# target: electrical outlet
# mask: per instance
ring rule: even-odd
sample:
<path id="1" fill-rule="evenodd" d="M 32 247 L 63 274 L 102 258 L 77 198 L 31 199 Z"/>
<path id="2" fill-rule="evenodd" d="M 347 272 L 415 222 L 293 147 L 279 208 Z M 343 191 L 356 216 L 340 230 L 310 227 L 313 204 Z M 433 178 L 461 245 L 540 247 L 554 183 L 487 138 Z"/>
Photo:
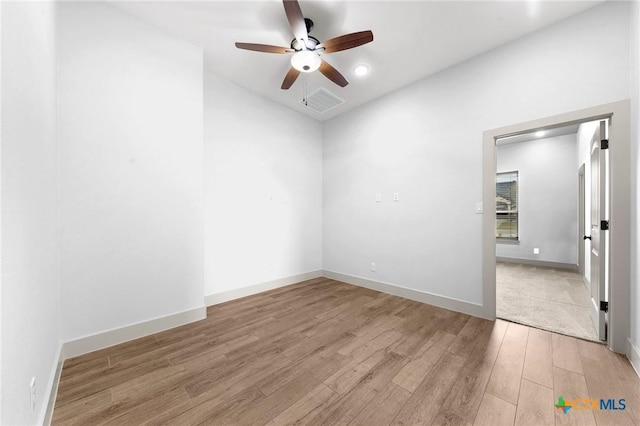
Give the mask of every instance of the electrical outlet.
<path id="1" fill-rule="evenodd" d="M 399 193 L 397 192 L 396 191 L 393 195 L 393 200 L 394 202 L 398 202 L 399 200 Z"/>
<path id="2" fill-rule="evenodd" d="M 377 202 L 381 202 L 381 193 L 376 193 L 375 196 L 375 201 Z"/>
<path id="3" fill-rule="evenodd" d="M 371 272 L 376 272 L 376 263 L 371 262 L 373 263 L 370 264 L 370 268 Z"/>
<path id="4" fill-rule="evenodd" d="M 35 376 L 31 378 L 30 387 L 30 413 L 34 413 L 35 409 L 37 396 L 36 377 Z"/>
<path id="5" fill-rule="evenodd" d="M 534 248 L 533 251 L 534 254 L 536 255 L 540 254 L 540 252 L 539 248 Z"/>

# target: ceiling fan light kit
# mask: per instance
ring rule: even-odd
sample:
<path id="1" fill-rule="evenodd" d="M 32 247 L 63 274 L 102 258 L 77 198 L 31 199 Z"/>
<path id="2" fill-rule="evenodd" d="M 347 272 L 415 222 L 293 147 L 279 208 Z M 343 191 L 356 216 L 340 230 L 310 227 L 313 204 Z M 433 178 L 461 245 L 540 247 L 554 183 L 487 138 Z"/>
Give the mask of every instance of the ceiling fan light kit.
<path id="1" fill-rule="evenodd" d="M 292 67 L 301 72 L 307 72 L 307 73 L 315 71 L 320 67 L 322 61 L 320 57 L 316 52 L 309 50 L 301 50 L 294 53 L 291 58 L 291 63 Z"/>
<path id="2" fill-rule="evenodd" d="M 293 53 L 291 60 L 291 66 L 280 88 L 286 90 L 292 86 L 301 72 L 308 73 L 318 70 L 330 80 L 341 87 L 348 85 L 348 81 L 338 70 L 322 59 L 320 55 L 354 48 L 373 41 L 373 33 L 369 30 L 352 33 L 337 37 L 321 42 L 309 34 L 314 24 L 310 19 L 304 18 L 298 0 L 283 0 L 285 13 L 294 36 L 290 48 L 261 44 L 236 42 L 235 46 L 240 49 L 277 54 Z"/>

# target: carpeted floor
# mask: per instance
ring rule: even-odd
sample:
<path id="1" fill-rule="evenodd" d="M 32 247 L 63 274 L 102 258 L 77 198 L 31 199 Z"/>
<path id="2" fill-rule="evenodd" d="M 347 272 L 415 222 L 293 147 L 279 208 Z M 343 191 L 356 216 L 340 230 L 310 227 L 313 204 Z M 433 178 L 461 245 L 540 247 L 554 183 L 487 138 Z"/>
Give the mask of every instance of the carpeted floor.
<path id="1" fill-rule="evenodd" d="M 519 264 L 498 262 L 496 267 L 497 309 L 497 317 L 519 323 L 584 339 L 595 341 L 599 341 L 589 313 L 590 296 L 580 275 L 569 271 Z"/>

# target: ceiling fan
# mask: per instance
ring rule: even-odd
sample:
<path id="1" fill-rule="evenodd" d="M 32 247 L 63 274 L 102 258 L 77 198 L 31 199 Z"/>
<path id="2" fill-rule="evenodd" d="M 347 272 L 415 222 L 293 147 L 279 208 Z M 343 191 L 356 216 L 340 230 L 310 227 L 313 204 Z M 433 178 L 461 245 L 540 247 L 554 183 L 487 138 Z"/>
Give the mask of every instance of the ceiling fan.
<path id="1" fill-rule="evenodd" d="M 262 44 L 236 42 L 235 47 L 242 49 L 261 52 L 282 54 L 293 53 L 291 57 L 291 68 L 287 73 L 280 89 L 289 89 L 293 84 L 301 72 L 309 73 L 318 70 L 331 81 L 343 88 L 349 83 L 340 72 L 320 57 L 321 53 L 330 53 L 350 49 L 373 41 L 373 33 L 369 30 L 352 33 L 333 38 L 322 43 L 317 39 L 309 34 L 314 25 L 312 19 L 304 18 L 298 0 L 283 0 L 285 12 L 294 37 L 289 48 Z"/>

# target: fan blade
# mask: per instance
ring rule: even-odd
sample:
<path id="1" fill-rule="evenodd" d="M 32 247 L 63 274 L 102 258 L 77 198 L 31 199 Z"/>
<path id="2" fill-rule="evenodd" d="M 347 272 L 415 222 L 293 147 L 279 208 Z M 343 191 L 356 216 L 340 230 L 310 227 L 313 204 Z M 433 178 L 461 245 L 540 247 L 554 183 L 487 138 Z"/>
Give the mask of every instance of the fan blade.
<path id="1" fill-rule="evenodd" d="M 347 34 L 331 39 L 319 44 L 315 50 L 324 48 L 324 53 L 330 53 L 350 49 L 373 41 L 373 34 L 370 30 Z"/>
<path id="2" fill-rule="evenodd" d="M 284 47 L 269 45 L 250 43 L 246 43 L 236 42 L 235 45 L 237 48 L 242 49 L 260 52 L 271 53 L 275 53 L 282 54 L 291 52 L 295 51 L 293 49 Z"/>
<path id="3" fill-rule="evenodd" d="M 295 69 L 296 68 L 291 67 L 289 71 L 288 71 L 282 84 L 281 89 L 286 90 L 290 88 L 296 80 L 300 73 L 301 72 Z"/>
<path id="4" fill-rule="evenodd" d="M 307 29 L 305 21 L 299 4 L 297 0 L 283 0 L 284 9 L 290 26 L 296 40 L 303 40 L 305 46 L 307 45 L 308 37 Z"/>
<path id="5" fill-rule="evenodd" d="M 344 87 L 349 84 L 343 75 L 332 66 L 326 62 L 327 61 L 322 60 L 319 70 L 323 75 L 332 81 L 339 86 Z"/>

